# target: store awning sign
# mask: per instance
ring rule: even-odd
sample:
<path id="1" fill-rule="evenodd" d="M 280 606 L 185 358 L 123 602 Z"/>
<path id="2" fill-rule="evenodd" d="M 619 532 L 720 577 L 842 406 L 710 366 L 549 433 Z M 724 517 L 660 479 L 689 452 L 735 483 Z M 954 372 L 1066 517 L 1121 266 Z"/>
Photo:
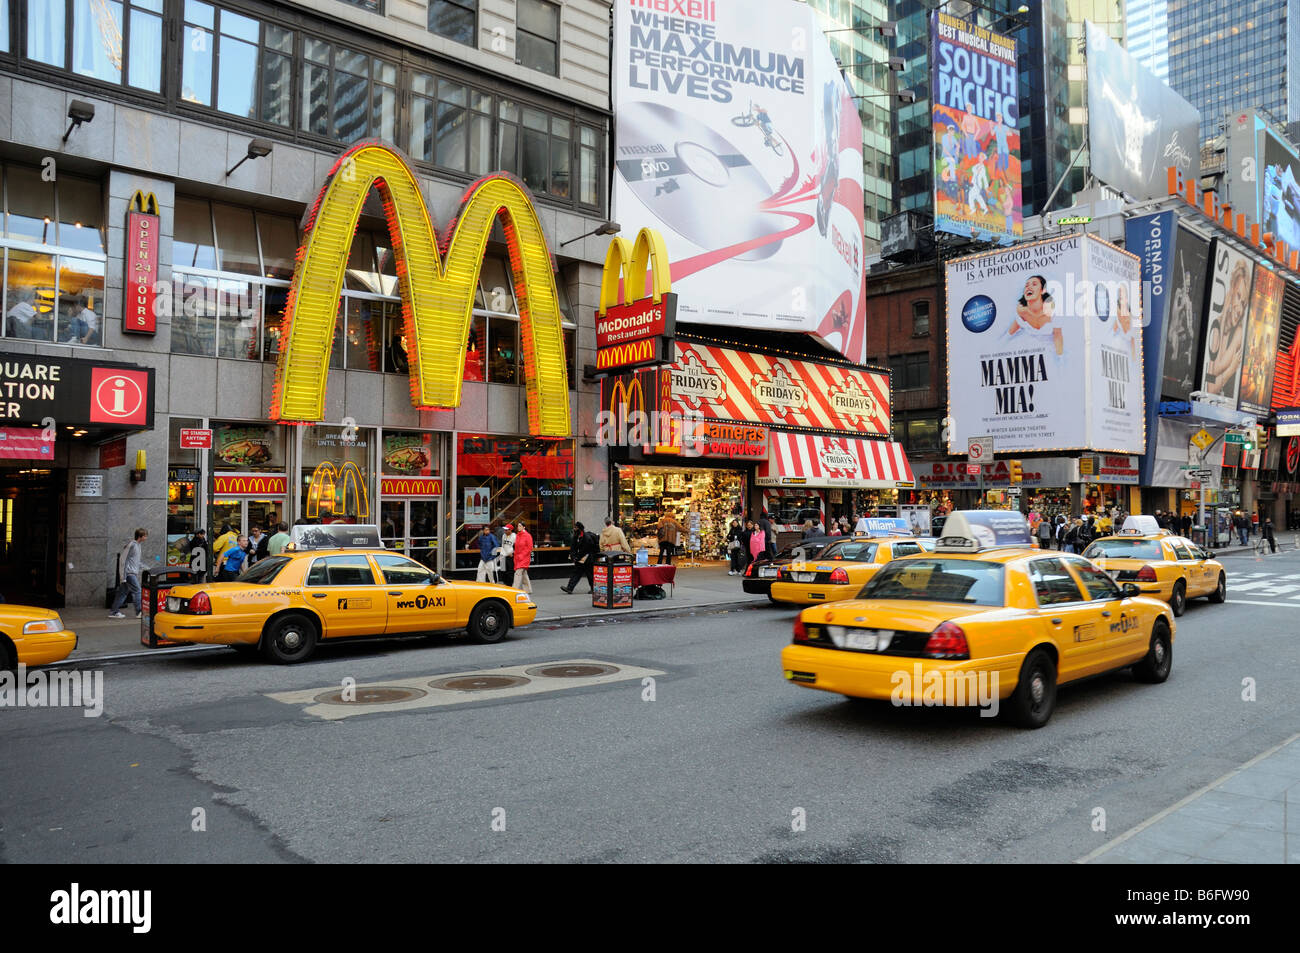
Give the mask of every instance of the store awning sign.
<path id="1" fill-rule="evenodd" d="M 252 474 L 219 474 L 214 476 L 214 496 L 242 496 L 262 498 L 284 496 L 287 491 L 287 478 L 282 475 Z"/>
<path id="2" fill-rule="evenodd" d="M 895 488 L 900 484 L 912 484 L 914 477 L 905 453 L 899 444 L 889 441 L 826 437 L 811 434 L 773 432 L 770 458 L 759 466 L 755 483 L 761 486 L 782 486 L 799 485 L 869 489 Z"/>
<path id="3" fill-rule="evenodd" d="M 620 371 L 672 362 L 671 342 L 675 327 L 677 296 L 671 292 L 670 264 L 662 234 L 643 227 L 632 244 L 618 237 L 612 239 L 608 248 L 602 277 L 600 306 L 595 317 L 597 340 L 596 367 L 598 372 Z M 649 285 L 649 294 L 632 298 L 633 294 L 643 291 Z"/>
<path id="4" fill-rule="evenodd" d="M 520 319 L 530 434 L 558 438 L 570 435 L 570 398 L 554 264 L 538 214 L 526 187 L 505 172 L 476 180 L 465 192 L 455 219 L 440 240 L 432 225 L 419 182 L 406 160 L 391 146 L 368 140 L 348 148 L 334 165 L 308 215 L 282 323 L 282 338 L 269 419 L 292 424 L 322 420 L 329 359 L 354 232 L 372 187 L 379 189 L 397 264 L 409 365 L 411 403 L 419 409 L 451 409 L 459 406 L 473 308 L 487 243 L 495 223 L 501 223 L 509 250 Z"/>
<path id="5" fill-rule="evenodd" d="M 125 242 L 125 281 L 123 295 L 123 331 L 153 335 L 156 331 L 155 301 L 159 270 L 160 219 L 157 199 L 154 193 L 137 190 L 128 205 Z"/>
<path id="6" fill-rule="evenodd" d="M 61 427 L 69 425 L 108 429 L 132 430 L 152 427 L 154 414 L 153 397 L 154 369 L 131 365 L 29 355 L 5 355 L 0 361 L 0 419 L 7 423 L 46 425 L 49 420 Z"/>
<path id="7" fill-rule="evenodd" d="M 389 497 L 414 498 L 441 498 L 443 490 L 443 482 L 440 478 L 420 477 L 383 477 L 381 481 L 381 495 Z"/>

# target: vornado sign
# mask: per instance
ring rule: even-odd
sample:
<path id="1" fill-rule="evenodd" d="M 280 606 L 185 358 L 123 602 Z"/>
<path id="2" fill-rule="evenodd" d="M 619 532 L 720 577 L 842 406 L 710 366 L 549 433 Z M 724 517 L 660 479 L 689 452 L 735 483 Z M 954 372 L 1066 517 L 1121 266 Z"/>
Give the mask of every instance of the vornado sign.
<path id="1" fill-rule="evenodd" d="M 293 424 L 322 420 L 328 366 L 340 297 L 353 236 L 371 186 L 379 188 L 396 259 L 409 366 L 411 403 L 422 410 L 458 407 L 476 290 L 488 239 L 495 221 L 500 220 L 509 250 L 519 308 L 530 433 L 551 438 L 570 435 L 569 396 L 560 309 L 554 279 L 554 264 L 536 211 L 525 187 L 503 172 L 473 182 L 464 195 L 457 215 L 440 240 L 433 227 L 417 179 L 405 159 L 391 145 L 366 141 L 349 148 L 335 164 L 307 218 L 282 325 L 282 340 L 269 419 Z"/>
<path id="2" fill-rule="evenodd" d="M 677 297 L 671 291 L 670 266 L 664 240 L 658 232 L 642 227 L 632 245 L 618 236 L 612 239 L 608 248 L 602 277 L 600 307 L 596 314 L 597 353 L 596 366 L 598 372 L 619 371 L 671 362 L 671 344 L 675 326 Z M 649 295 L 642 296 L 649 278 Z"/>

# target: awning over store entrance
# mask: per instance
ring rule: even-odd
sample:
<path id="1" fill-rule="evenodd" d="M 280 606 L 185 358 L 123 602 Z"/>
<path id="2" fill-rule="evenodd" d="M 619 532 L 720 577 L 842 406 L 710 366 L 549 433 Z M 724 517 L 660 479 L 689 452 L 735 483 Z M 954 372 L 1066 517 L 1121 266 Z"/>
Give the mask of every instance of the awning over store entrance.
<path id="1" fill-rule="evenodd" d="M 891 441 L 828 437 L 773 431 L 769 459 L 758 466 L 756 484 L 764 486 L 840 487 L 866 489 L 889 489 L 914 486 L 914 477 L 905 453 L 899 444 Z"/>

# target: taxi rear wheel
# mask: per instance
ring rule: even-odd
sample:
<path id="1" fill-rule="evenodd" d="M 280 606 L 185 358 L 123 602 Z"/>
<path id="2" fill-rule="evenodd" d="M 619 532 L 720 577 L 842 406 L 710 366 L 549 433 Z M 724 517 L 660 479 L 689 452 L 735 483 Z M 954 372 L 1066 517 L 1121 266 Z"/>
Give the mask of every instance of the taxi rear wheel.
<path id="1" fill-rule="evenodd" d="M 1030 652 L 1022 665 L 1017 686 L 1009 700 L 1008 715 L 1012 722 L 1021 727 L 1035 729 L 1045 725 L 1054 711 L 1057 690 L 1056 666 L 1051 656 L 1046 650 L 1039 648 Z"/>
<path id="2" fill-rule="evenodd" d="M 17 655 L 16 650 L 6 637 L 0 635 L 0 671 L 16 671 L 17 667 Z"/>
<path id="3" fill-rule="evenodd" d="M 292 664 L 304 661 L 314 652 L 317 640 L 316 628 L 309 619 L 299 614 L 290 614 L 278 618 L 271 623 L 264 634 L 262 645 L 262 653 L 267 660 L 277 664 Z"/>
<path id="4" fill-rule="evenodd" d="M 472 612 L 468 626 L 469 635 L 476 641 L 482 643 L 495 643 L 504 638 L 509 629 L 509 609 L 498 600 L 487 600 L 478 604 Z"/>
<path id="5" fill-rule="evenodd" d="M 1186 605 L 1186 588 L 1183 580 L 1180 580 L 1175 583 L 1170 600 L 1170 606 L 1175 617 L 1179 617 L 1183 615 Z"/>
<path id="6" fill-rule="evenodd" d="M 1211 603 L 1221 604 L 1226 601 L 1226 577 L 1224 573 L 1220 571 L 1216 588 L 1214 592 L 1210 594 L 1208 598 Z"/>
<path id="7" fill-rule="evenodd" d="M 1158 619 L 1153 626 L 1151 638 L 1147 655 L 1132 668 L 1134 675 L 1140 681 L 1155 684 L 1168 680 L 1172 665 L 1172 647 L 1168 625 L 1164 619 Z"/>

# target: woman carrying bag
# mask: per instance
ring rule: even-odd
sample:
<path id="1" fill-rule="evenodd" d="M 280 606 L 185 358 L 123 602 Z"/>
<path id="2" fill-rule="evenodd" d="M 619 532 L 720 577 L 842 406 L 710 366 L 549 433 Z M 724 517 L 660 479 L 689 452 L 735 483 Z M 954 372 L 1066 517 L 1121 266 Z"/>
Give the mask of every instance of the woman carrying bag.
<path id="1" fill-rule="evenodd" d="M 730 562 L 729 575 L 738 575 L 743 574 L 745 563 L 745 556 L 742 547 L 742 530 L 739 520 L 732 519 L 726 540 L 726 545 Z"/>

